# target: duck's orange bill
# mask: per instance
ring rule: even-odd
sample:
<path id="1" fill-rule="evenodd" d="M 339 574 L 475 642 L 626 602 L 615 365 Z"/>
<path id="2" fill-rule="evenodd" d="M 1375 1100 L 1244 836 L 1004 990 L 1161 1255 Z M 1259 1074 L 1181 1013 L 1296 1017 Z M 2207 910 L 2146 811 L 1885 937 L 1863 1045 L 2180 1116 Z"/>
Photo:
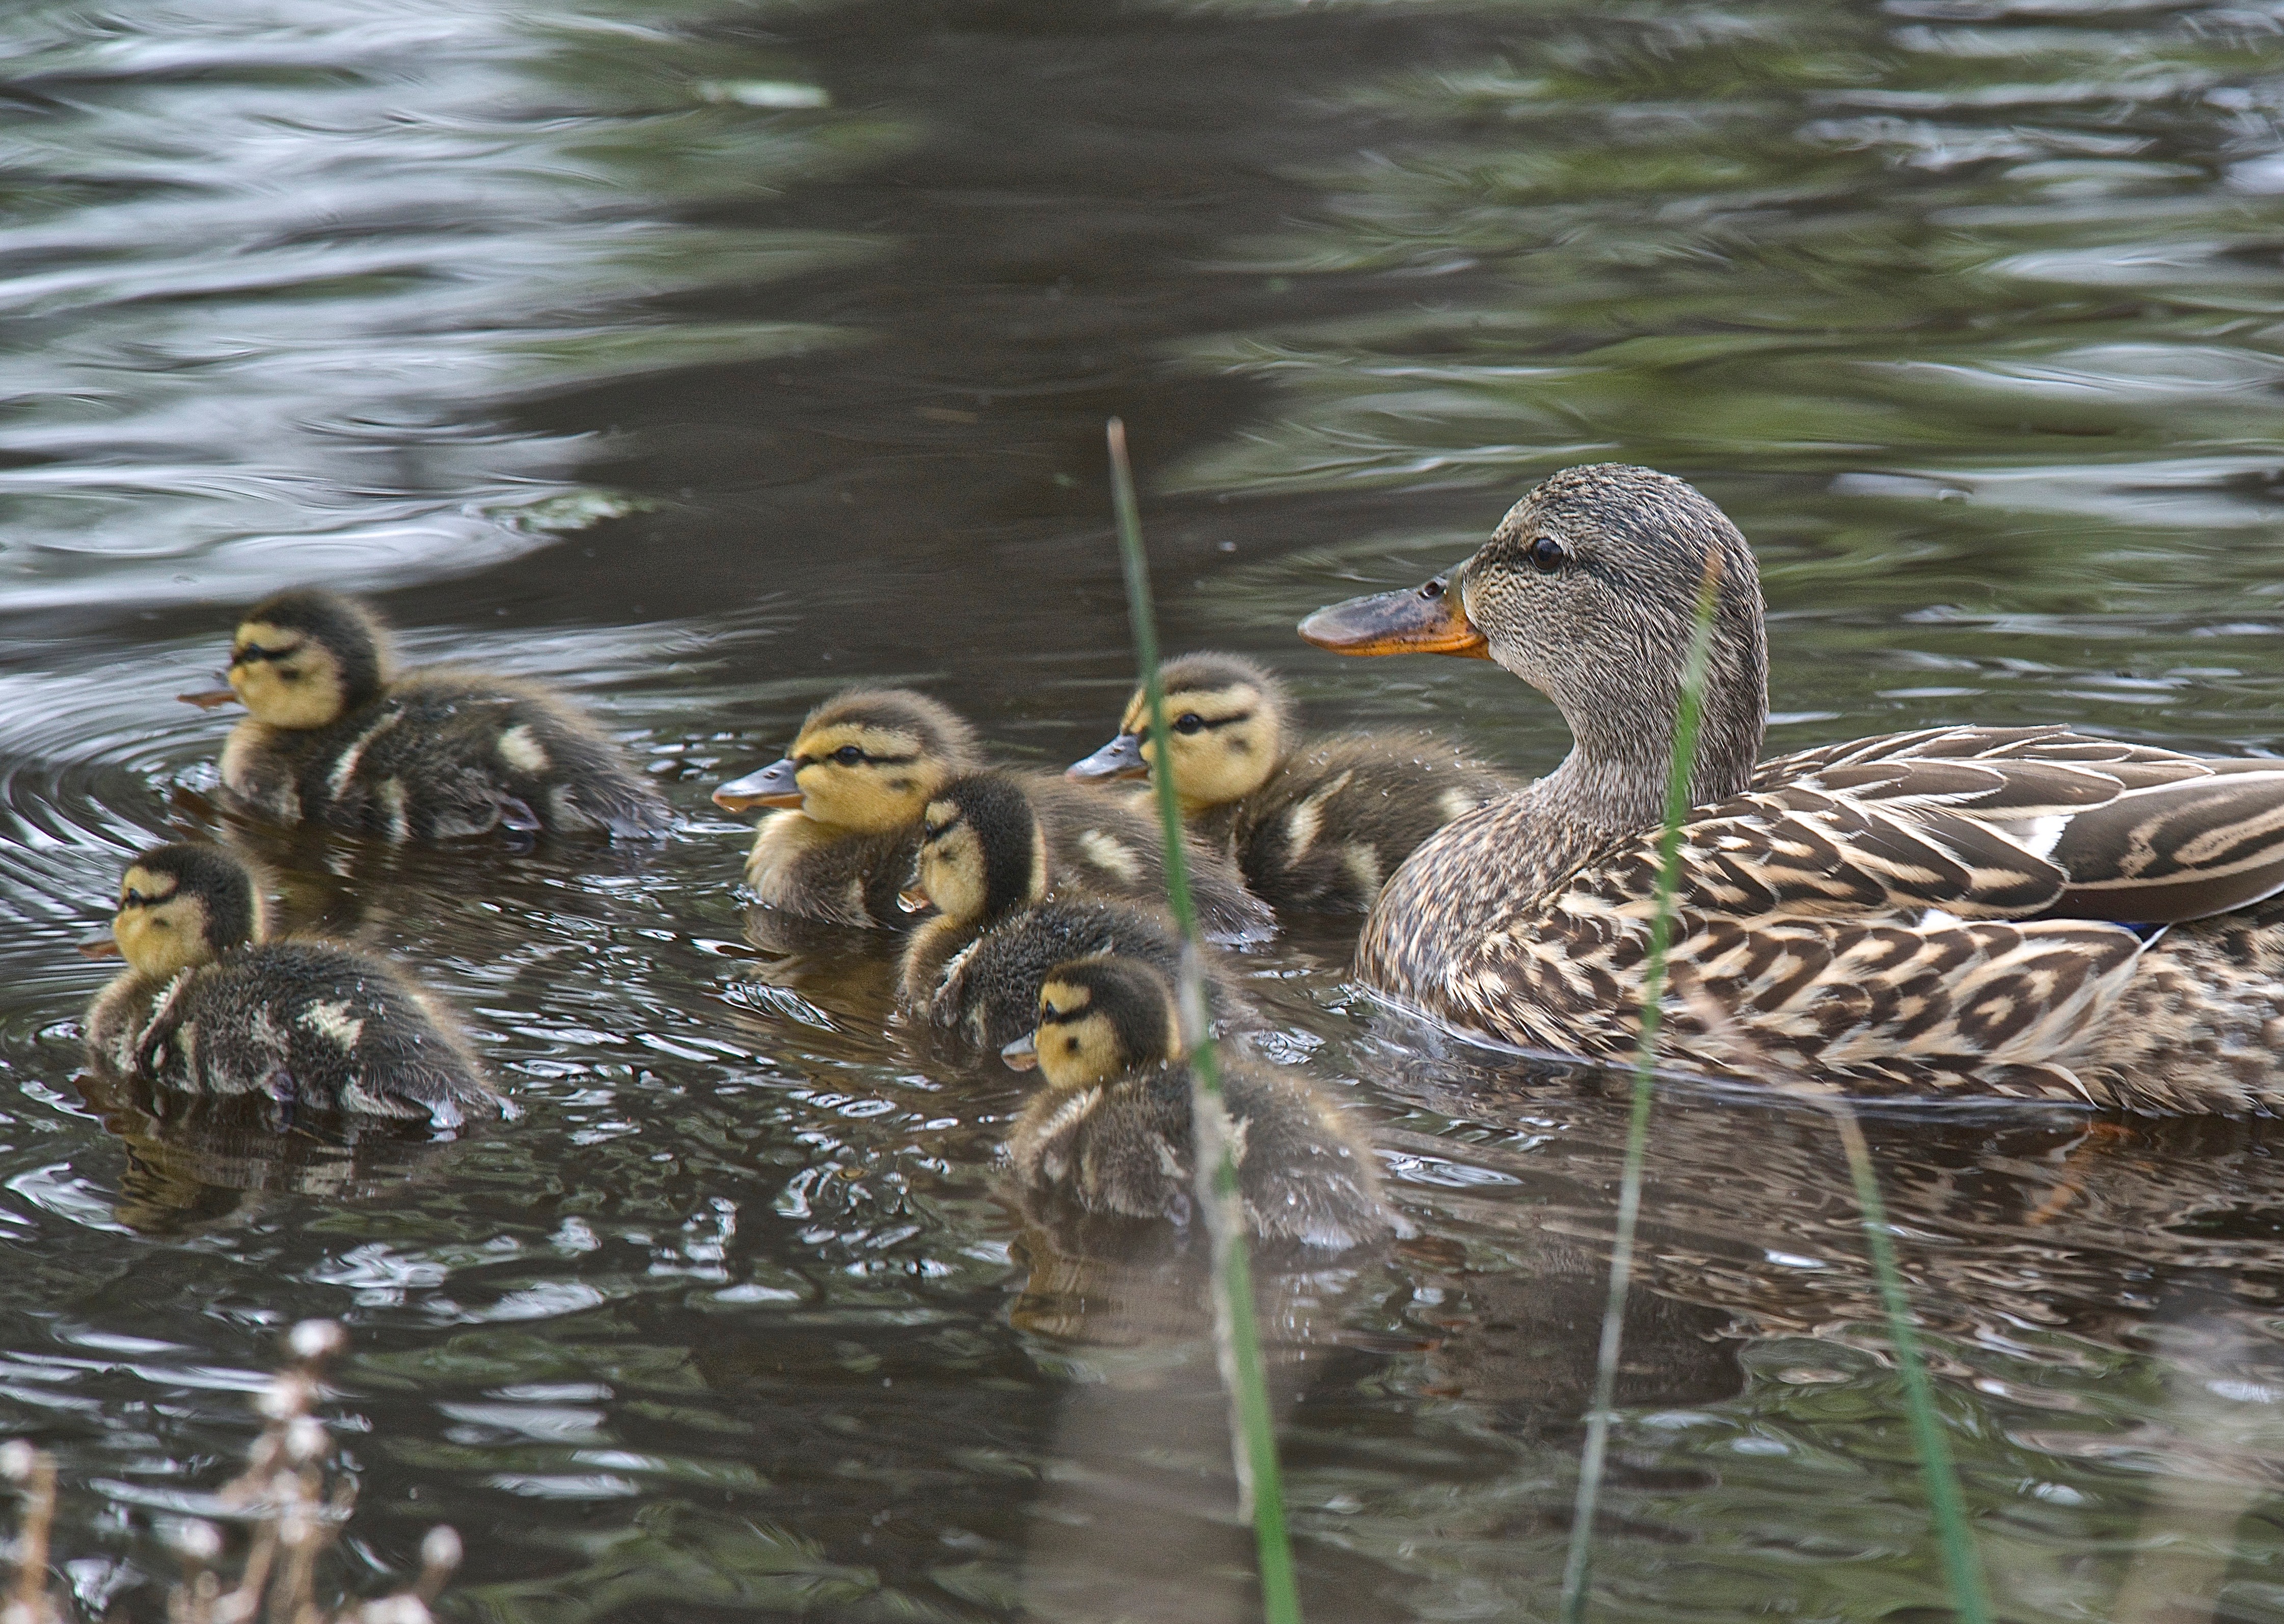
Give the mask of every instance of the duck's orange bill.
<path id="1" fill-rule="evenodd" d="M 101 934 L 84 939 L 77 944 L 78 949 L 83 956 L 92 959 L 99 959 L 121 956 L 121 950 L 114 936 L 107 931 Z"/>
<path id="2" fill-rule="evenodd" d="M 1439 576 L 1419 588 L 1353 598 L 1320 610 L 1301 622 L 1298 635 L 1313 644 L 1336 652 L 1357 656 L 1427 652 L 1489 660 L 1487 641 L 1467 616 L 1446 577 Z"/>
<path id="3" fill-rule="evenodd" d="M 223 705 L 239 702 L 239 697 L 233 690 L 227 687 L 216 690 L 182 693 L 176 696 L 180 701 L 205 708 L 213 708 Z"/>

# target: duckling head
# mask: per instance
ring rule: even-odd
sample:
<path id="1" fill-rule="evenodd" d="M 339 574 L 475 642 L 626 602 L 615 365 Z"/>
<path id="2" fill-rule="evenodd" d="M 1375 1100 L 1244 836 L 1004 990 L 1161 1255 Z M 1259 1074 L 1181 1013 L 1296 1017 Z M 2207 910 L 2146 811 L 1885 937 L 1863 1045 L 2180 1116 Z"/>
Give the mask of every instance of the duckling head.
<path id="1" fill-rule="evenodd" d="M 1758 573 L 1748 544 L 1719 508 L 1683 480 L 1643 467 L 1598 464 L 1553 473 L 1508 512 L 1489 540 L 1466 563 L 1416 589 L 1357 598 L 1319 611 L 1301 623 L 1301 636 L 1322 647 L 1356 655 L 1428 652 L 1489 659 L 1545 692 L 1561 712 L 1577 743 L 1568 770 L 1583 790 L 1604 779 L 1649 797 L 1648 821 L 1657 817 L 1701 587 L 1709 578 L 1717 591 L 1693 792 L 1701 802 L 1742 788 L 1758 756 L 1766 708 L 1766 658 Z"/>
<path id="2" fill-rule="evenodd" d="M 1005 773 L 973 774 L 950 781 L 926 804 L 912 883 L 902 901 L 914 910 L 933 904 L 944 919 L 955 925 L 984 925 L 1044 898 L 1050 884 L 1044 834 L 1021 785 Z"/>
<path id="3" fill-rule="evenodd" d="M 234 857 L 215 847 L 168 843 L 144 852 L 132 862 L 122 877 L 109 947 L 141 975 L 161 980 L 262 938 L 265 923 L 262 897 L 250 871 Z M 88 945 L 92 951 L 103 942 L 100 937 Z"/>
<path id="4" fill-rule="evenodd" d="M 1106 956 L 1065 962 L 1050 972 L 1040 994 L 1037 1025 L 1033 1034 L 1003 1048 L 1002 1058 L 1016 1070 L 1038 1068 L 1051 1089 L 1071 1091 L 1101 1083 L 1137 1067 L 1179 1058 L 1178 1024 L 1171 987 L 1154 968 L 1133 958 Z"/>
<path id="5" fill-rule="evenodd" d="M 856 832 L 881 833 L 905 828 L 919 818 L 929 800 L 950 777 L 978 766 L 980 753 L 974 730 L 948 707 L 917 691 L 902 689 L 857 689 L 836 695 L 809 714 L 787 756 L 755 773 L 717 787 L 712 799 L 724 808 L 798 808 L 812 821 Z"/>
<path id="6" fill-rule="evenodd" d="M 1232 654 L 1201 652 L 1168 661 L 1161 668 L 1177 796 L 1191 813 L 1244 798 L 1265 784 L 1289 750 L 1296 725 L 1293 703 L 1281 681 L 1253 661 Z M 1116 738 L 1068 769 L 1068 777 L 1083 781 L 1149 777 L 1157 752 L 1150 738 L 1146 693 L 1138 689 L 1127 707 Z"/>
<path id="7" fill-rule="evenodd" d="M 187 702 L 207 706 L 238 699 L 257 722 L 283 730 L 321 729 L 379 696 L 387 679 L 389 660 L 386 629 L 372 613 L 352 599 L 327 590 L 310 589 L 280 592 L 249 610 L 235 631 L 227 676 L 230 691 L 183 695 Z"/>

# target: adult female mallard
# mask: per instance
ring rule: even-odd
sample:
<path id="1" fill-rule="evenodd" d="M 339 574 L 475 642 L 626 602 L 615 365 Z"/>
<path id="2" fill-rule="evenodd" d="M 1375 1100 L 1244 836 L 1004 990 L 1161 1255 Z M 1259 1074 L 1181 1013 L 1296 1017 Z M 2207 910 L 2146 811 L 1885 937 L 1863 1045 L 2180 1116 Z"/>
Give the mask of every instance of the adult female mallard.
<path id="1" fill-rule="evenodd" d="M 1556 770 L 1503 802 L 1447 824 L 1389 880 L 1361 936 L 1357 966 L 1366 983 L 1443 1024 L 1510 1043 L 1596 1056 L 1629 1050 L 1637 1040 L 1668 764 L 1701 582 L 1717 580 L 1701 737 L 1684 830 L 1665 1018 L 1674 1053 L 1715 1066 L 1742 1066 L 1762 1053 L 1842 1087 L 1975 1089 L 2155 1110 L 2278 1109 L 2284 1102 L 2275 1050 L 2284 1028 L 2284 762 L 2202 758 L 2077 734 L 2065 728 L 1936 728 L 1852 741 L 1756 763 L 1766 714 L 1763 607 L 1751 550 L 1725 514 L 1686 482 L 1644 468 L 1601 465 L 1557 472 L 1516 505 L 1471 559 L 1418 589 L 1342 602 L 1302 622 L 1304 638 L 1346 653 L 1438 652 L 1490 659 L 1547 694 L 1572 730 L 1575 748 Z"/>
<path id="2" fill-rule="evenodd" d="M 661 793 L 591 722 L 559 696 L 530 683 L 467 669 L 443 668 L 395 673 L 385 626 L 365 605 L 334 592 L 311 589 L 279 592 L 247 611 L 234 635 L 225 687 L 179 697 L 201 707 L 242 701 L 249 714 L 230 733 L 219 765 L 223 785 L 240 804 L 283 823 L 317 822 L 400 843 L 480 835 L 502 827 L 525 832 L 657 836 L 671 826 L 671 813 Z"/>
<path id="3" fill-rule="evenodd" d="M 1360 913 L 1369 910 L 1386 878 L 1428 835 L 1458 816 L 1514 792 L 1518 782 L 1428 730 L 1355 731 L 1307 740 L 1299 729 L 1297 709 L 1285 684 L 1265 668 L 1234 654 L 1200 652 L 1168 661 L 1161 668 L 1177 791 L 1193 837 L 1235 862 L 1251 891 L 1278 910 Z M 1144 693 L 1136 691 L 1112 740 L 1067 770 L 1071 778 L 1085 781 L 1149 777 L 1154 760 Z"/>

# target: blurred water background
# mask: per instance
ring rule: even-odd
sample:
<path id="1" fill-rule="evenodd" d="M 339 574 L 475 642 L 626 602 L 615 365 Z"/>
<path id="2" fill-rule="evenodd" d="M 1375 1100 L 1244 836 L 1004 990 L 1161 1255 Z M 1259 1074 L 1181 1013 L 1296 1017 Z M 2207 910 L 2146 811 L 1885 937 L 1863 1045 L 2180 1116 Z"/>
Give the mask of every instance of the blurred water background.
<path id="1" fill-rule="evenodd" d="M 70 1582 L 90 1613 L 153 1619 L 172 1566 L 154 1533 L 228 1477 L 284 1324 L 336 1315 L 357 1339 L 332 1408 L 364 1488 L 348 1573 L 377 1589 L 441 1518 L 468 1539 L 458 1615 L 481 1620 L 1236 1620 L 1254 1605 L 1195 1282 L 1173 1258 L 1119 1254 L 1021 1221 L 993 1168 L 1021 1079 L 944 1065 L 887 1016 L 887 945 L 840 937 L 763 952 L 732 889 L 747 832 L 708 806 L 710 785 L 779 753 L 808 705 L 858 676 L 920 683 L 976 718 L 1011 759 L 1060 765 L 1107 738 L 1131 681 L 1100 449 L 1107 413 L 1132 425 L 1169 644 L 1234 646 L 1287 669 L 1318 724 L 1435 719 L 1525 771 L 1564 747 L 1551 709 L 1489 666 L 1339 661 L 1290 636 L 1302 612 L 1456 560 L 1536 476 L 1578 460 L 1640 460 L 1699 481 L 1756 544 L 1773 613 L 1775 748 L 1952 720 L 2048 721 L 2225 753 L 2272 751 L 2284 726 L 2284 7 L 2227 0 L 1521 0 L 1517 4 L 955 0 L 19 0 L 0 15 L 0 1426 L 59 1452 Z M 462 1010 L 522 1116 L 451 1146 L 197 1140 L 78 1089 L 78 1013 L 105 972 L 69 950 L 101 918 L 124 855 L 167 831 L 202 827 L 223 718 L 178 706 L 254 596 L 309 579 L 374 592 L 417 657 L 480 660 L 574 689 L 662 777 L 688 824 L 662 850 L 405 853 L 270 841 L 293 913 L 398 956 Z M 2284 1620 L 2284 1184 L 2267 1125 L 1905 1108 L 1871 1123 L 1980 1534 L 2008 1619 Z M 1614 1199 L 1623 1102 L 1594 1076 L 1513 1073 L 1385 1027 L 1342 986 L 1345 943 L 1302 937 L 1247 960 L 1293 1057 L 1372 1120 L 1416 1241 L 1265 1286 L 1307 1608 L 1326 1621 L 1551 1617 Z M 1948 1617 L 1836 1144 L 1822 1115 L 1752 1096 L 1672 1093 L 1661 1101 L 1600 1572 L 1602 1619 Z"/>

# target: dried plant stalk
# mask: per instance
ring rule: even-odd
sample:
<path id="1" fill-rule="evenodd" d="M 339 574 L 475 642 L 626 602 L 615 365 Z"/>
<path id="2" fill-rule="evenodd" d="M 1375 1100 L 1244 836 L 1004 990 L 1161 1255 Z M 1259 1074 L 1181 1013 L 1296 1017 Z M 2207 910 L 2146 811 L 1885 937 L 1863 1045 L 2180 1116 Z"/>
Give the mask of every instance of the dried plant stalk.
<path id="1" fill-rule="evenodd" d="M 347 1347 L 346 1332 L 333 1321 L 310 1320 L 295 1324 L 286 1339 L 290 1360 L 257 1401 L 267 1425 L 249 1449 L 247 1466 L 219 1493 L 230 1519 L 248 1528 L 248 1543 L 235 1576 L 224 1571 L 225 1537 L 215 1522 L 192 1519 L 171 1530 L 171 1542 L 184 1564 L 184 1575 L 168 1597 L 168 1624 L 432 1624 L 431 1604 L 461 1560 L 461 1542 L 449 1526 L 434 1527 L 422 1542 L 422 1571 L 410 1589 L 364 1602 L 327 1603 L 318 1599 L 321 1558 L 339 1537 L 355 1504 L 355 1485 L 329 1472 L 332 1440 L 314 1412 L 323 1392 L 322 1370 Z M 56 1503 L 53 1457 L 19 1439 L 0 1446 L 0 1475 L 24 1486 L 27 1502 L 11 1554 L 16 1573 L 0 1624 L 66 1624 L 72 1616 L 47 1589 L 48 1551 Z"/>

